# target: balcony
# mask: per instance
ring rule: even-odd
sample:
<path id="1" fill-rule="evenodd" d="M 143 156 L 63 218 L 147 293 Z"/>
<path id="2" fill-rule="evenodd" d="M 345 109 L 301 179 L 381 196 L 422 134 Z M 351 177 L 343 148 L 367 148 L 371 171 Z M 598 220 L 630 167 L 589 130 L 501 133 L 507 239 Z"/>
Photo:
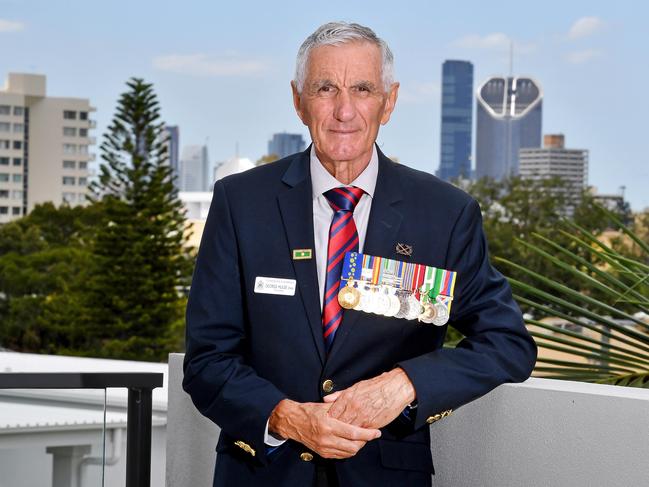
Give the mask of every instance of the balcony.
<path id="1" fill-rule="evenodd" d="M 433 481 L 434 487 L 602 487 L 647 485 L 649 470 L 645 461 L 649 456 L 649 390 L 533 378 L 522 384 L 507 384 L 499 387 L 487 395 L 459 409 L 447 418 L 431 425 L 431 447 L 436 473 Z M 219 429 L 195 410 L 190 399 L 181 387 L 183 355 L 171 354 L 169 362 L 169 400 L 166 455 L 167 487 L 186 487 L 211 485 L 215 456 L 214 447 Z"/>

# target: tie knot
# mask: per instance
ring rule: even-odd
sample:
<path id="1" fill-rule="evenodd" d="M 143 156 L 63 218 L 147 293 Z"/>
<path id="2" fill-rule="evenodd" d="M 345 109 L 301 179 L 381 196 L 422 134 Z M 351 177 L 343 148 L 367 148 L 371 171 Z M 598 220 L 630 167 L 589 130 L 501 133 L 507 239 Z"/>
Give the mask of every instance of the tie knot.
<path id="1" fill-rule="evenodd" d="M 324 195 L 328 200 L 330 205 L 334 211 L 353 211 L 364 193 L 363 189 L 351 186 L 346 187 L 338 187 L 325 192 Z"/>

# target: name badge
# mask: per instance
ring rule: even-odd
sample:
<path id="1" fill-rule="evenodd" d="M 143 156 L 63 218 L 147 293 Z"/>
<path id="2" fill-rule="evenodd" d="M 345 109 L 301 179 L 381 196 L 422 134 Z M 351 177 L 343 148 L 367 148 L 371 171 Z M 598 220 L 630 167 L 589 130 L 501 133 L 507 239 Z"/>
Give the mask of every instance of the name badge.
<path id="1" fill-rule="evenodd" d="M 287 279 L 267 277 L 258 276 L 256 277 L 254 291 L 256 293 L 278 295 L 294 296 L 296 288 L 296 280 L 292 279 Z"/>

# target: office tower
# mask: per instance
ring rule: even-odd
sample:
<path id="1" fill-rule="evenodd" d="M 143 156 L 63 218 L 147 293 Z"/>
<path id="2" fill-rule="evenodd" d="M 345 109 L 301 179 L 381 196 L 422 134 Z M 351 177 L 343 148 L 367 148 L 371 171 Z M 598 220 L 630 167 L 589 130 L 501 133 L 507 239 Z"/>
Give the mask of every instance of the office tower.
<path id="1" fill-rule="evenodd" d="M 301 134 L 276 133 L 268 143 L 268 155 L 276 155 L 280 158 L 282 158 L 295 153 L 303 151 L 305 148 L 305 142 Z"/>
<path id="2" fill-rule="evenodd" d="M 9 73 L 5 86 L 0 91 L 0 224 L 27 214 L 39 203 L 50 202 L 59 205 L 65 202 L 73 206 L 86 201 L 89 172 L 88 164 L 96 158 L 89 150 L 95 143 L 95 138 L 90 136 L 90 130 L 95 129 L 95 122 L 89 118 L 89 113 L 95 110 L 87 99 L 50 97 L 46 96 L 46 77 L 42 75 Z"/>
<path id="3" fill-rule="evenodd" d="M 566 206 L 562 211 L 569 216 L 574 213 L 575 204 L 580 200 L 582 191 L 586 188 L 588 180 L 588 151 L 581 149 L 566 149 L 563 134 L 544 135 L 544 148 L 524 148 L 519 150 L 520 176 L 525 179 L 538 180 L 560 178 L 565 185 L 558 189 L 566 200 Z"/>
<path id="4" fill-rule="evenodd" d="M 165 143 L 167 147 L 168 162 L 171 168 L 174 179 L 174 184 L 176 189 L 180 189 L 180 178 L 179 155 L 179 130 L 178 126 L 165 126 L 164 131 Z"/>
<path id="5" fill-rule="evenodd" d="M 469 178 L 471 174 L 471 164 L 473 93 L 473 64 L 467 61 L 447 60 L 442 64 L 442 95 L 441 118 L 440 157 L 439 168 L 437 172 L 438 177 L 447 181 L 458 177 Z"/>
<path id="6" fill-rule="evenodd" d="M 583 149 L 566 149 L 563 134 L 544 135 L 544 148 L 528 148 L 520 149 L 519 155 L 520 159 L 520 176 L 527 179 L 547 179 L 558 177 L 567 182 L 574 192 L 578 193 L 588 185 L 588 151 Z"/>
<path id="7" fill-rule="evenodd" d="M 211 184 L 209 176 L 209 164 L 207 146 L 193 145 L 183 147 L 182 156 L 180 161 L 181 175 L 181 191 L 211 191 Z"/>
<path id="8" fill-rule="evenodd" d="M 538 82 L 528 77 L 493 77 L 486 80 L 477 90 L 476 177 L 488 177 L 499 180 L 519 173 L 519 149 L 541 147 L 542 119 L 542 91 Z"/>

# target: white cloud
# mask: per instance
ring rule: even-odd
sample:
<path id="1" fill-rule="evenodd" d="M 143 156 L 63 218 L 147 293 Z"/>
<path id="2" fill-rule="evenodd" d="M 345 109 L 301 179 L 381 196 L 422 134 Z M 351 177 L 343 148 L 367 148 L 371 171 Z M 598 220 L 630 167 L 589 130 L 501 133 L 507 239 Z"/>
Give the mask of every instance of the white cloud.
<path id="1" fill-rule="evenodd" d="M 568 53 L 563 57 L 566 61 L 572 64 L 583 64 L 588 62 L 602 55 L 601 51 L 594 49 L 586 49 L 584 50 L 573 51 Z"/>
<path id="2" fill-rule="evenodd" d="M 514 40 L 502 32 L 497 32 L 482 36 L 475 34 L 471 34 L 458 39 L 452 43 L 453 47 L 468 49 L 499 50 L 509 49 L 513 41 L 514 53 L 529 53 L 535 49 L 536 45 L 532 43 L 523 43 Z"/>
<path id="3" fill-rule="evenodd" d="M 188 54 L 175 54 L 159 56 L 153 59 L 153 67 L 160 70 L 183 74 L 198 76 L 215 77 L 238 76 L 246 76 L 259 74 L 267 69 L 266 63 L 262 61 L 253 59 L 242 59 L 232 51 L 223 56 L 210 56 L 204 53 Z"/>
<path id="4" fill-rule="evenodd" d="M 568 32 L 568 38 L 572 40 L 588 37 L 601 30 L 605 23 L 600 18 L 592 16 L 586 16 L 575 21 Z"/>
<path id="5" fill-rule="evenodd" d="M 2 19 L 0 19 L 0 32 L 13 32 L 22 31 L 25 27 L 22 22 L 13 21 Z"/>

